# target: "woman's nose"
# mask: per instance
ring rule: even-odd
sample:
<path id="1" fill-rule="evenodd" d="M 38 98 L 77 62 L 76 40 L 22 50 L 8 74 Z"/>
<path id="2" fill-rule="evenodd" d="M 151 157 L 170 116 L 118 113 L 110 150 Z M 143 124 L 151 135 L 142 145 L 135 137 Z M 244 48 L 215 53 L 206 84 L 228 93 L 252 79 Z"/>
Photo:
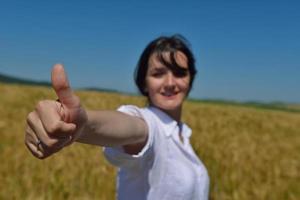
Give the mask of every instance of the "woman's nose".
<path id="1" fill-rule="evenodd" d="M 168 86 L 174 86 L 175 84 L 175 78 L 173 74 L 171 73 L 173 72 L 168 72 L 166 75 L 165 84 Z"/>

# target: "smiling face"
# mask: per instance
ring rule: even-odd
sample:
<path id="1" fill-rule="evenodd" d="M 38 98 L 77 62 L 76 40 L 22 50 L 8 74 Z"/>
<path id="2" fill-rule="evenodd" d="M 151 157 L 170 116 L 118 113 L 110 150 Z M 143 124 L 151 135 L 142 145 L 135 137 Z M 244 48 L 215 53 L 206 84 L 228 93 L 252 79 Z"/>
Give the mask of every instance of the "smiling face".
<path id="1" fill-rule="evenodd" d="M 188 69 L 187 58 L 181 51 L 177 51 L 174 57 L 176 62 L 180 68 L 184 69 L 184 73 L 179 73 L 178 71 L 170 69 L 161 62 L 156 53 L 153 53 L 150 57 L 148 63 L 148 68 L 146 76 L 146 83 L 145 92 L 147 92 L 151 104 L 161 109 L 175 119 L 180 120 L 181 110 L 182 104 L 189 91 L 191 78 L 190 73 Z M 163 58 L 169 63 L 171 62 L 170 57 L 170 52 L 163 52 Z"/>

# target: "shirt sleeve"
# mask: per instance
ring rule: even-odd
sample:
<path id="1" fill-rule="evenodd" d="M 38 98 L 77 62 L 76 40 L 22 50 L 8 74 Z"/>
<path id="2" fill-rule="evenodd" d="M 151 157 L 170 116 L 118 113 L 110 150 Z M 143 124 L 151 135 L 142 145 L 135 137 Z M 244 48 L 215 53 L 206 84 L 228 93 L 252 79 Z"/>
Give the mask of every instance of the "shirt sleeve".
<path id="1" fill-rule="evenodd" d="M 128 154 L 125 152 L 122 146 L 114 147 L 104 147 L 104 154 L 107 160 L 112 164 L 118 167 L 130 168 L 137 165 L 138 164 L 146 158 L 149 159 L 151 156 L 152 149 L 153 145 L 155 128 L 155 124 L 154 119 L 152 119 L 150 115 L 145 110 L 132 105 L 124 105 L 116 109 L 119 111 L 130 115 L 133 116 L 139 117 L 143 119 L 148 127 L 148 134 L 147 141 L 144 147 L 143 148 L 139 153 L 134 155 Z"/>

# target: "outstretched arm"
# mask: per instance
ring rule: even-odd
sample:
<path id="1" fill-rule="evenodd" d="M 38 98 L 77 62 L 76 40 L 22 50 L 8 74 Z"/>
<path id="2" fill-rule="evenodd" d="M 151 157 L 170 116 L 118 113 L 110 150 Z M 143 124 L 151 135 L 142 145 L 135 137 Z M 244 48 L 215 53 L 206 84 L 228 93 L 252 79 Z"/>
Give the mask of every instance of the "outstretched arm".
<path id="1" fill-rule="evenodd" d="M 67 78 L 66 74 L 62 65 L 58 64 L 53 67 L 52 74 L 52 85 L 58 97 L 59 101 L 49 100 L 40 101 L 37 105 L 35 110 L 30 113 L 27 118 L 27 125 L 25 135 L 25 144 L 34 156 L 42 159 L 47 157 L 58 151 L 64 147 L 76 141 L 84 143 L 105 146 L 121 146 L 130 147 L 131 145 L 134 147 L 138 144 L 144 144 L 147 138 L 147 127 L 144 121 L 136 117 L 130 116 L 117 111 L 87 111 L 81 106 L 79 98 L 72 91 Z"/>
<path id="2" fill-rule="evenodd" d="M 142 119 L 128 115 L 118 111 L 87 111 L 88 119 L 86 124 L 81 134 L 77 140 L 79 142 L 103 146 L 121 146 L 130 144 L 143 143 L 147 138 L 147 127 L 145 123 Z"/>

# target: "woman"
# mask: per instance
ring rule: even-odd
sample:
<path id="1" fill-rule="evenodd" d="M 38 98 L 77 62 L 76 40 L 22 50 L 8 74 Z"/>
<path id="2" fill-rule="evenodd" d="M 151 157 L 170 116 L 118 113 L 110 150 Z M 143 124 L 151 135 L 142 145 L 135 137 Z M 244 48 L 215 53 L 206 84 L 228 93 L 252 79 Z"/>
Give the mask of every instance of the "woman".
<path id="1" fill-rule="evenodd" d="M 189 127 L 181 121 L 182 104 L 191 89 L 196 72 L 193 55 L 185 41 L 181 36 L 176 35 L 171 37 L 160 37 L 148 44 L 141 56 L 135 74 L 135 81 L 141 93 L 148 98 L 149 106 L 141 108 L 131 105 L 123 105 L 116 111 L 87 111 L 80 104 L 79 98 L 72 93 L 63 68 L 60 64 L 54 66 L 52 73 L 52 81 L 53 87 L 60 101 L 45 100 L 38 103 L 35 110 L 28 115 L 25 143 L 34 156 L 41 158 L 45 158 L 49 156 L 75 141 L 95 145 L 104 146 L 104 154 L 109 161 L 119 168 L 118 177 L 118 199 L 168 199 L 172 200 L 179 199 L 208 199 L 209 181 L 206 169 L 194 152 L 189 141 L 191 131 Z"/>

